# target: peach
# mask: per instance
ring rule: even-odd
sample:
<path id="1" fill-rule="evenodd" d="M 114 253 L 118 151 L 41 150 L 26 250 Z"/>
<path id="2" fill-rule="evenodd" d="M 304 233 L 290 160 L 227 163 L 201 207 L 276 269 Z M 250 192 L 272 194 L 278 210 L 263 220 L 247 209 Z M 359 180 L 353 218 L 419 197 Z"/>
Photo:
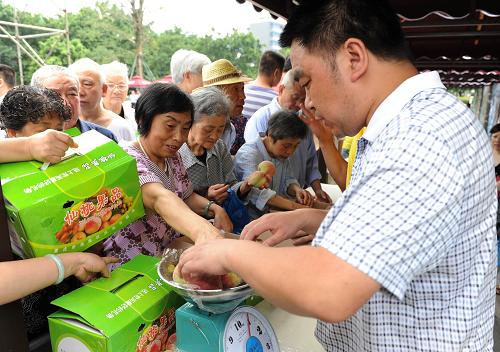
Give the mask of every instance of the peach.
<path id="1" fill-rule="evenodd" d="M 189 284 L 194 286 L 200 290 L 210 290 L 221 289 L 222 287 L 221 276 L 208 275 L 186 279 L 181 277 L 179 271 L 176 266 L 173 273 L 173 281 L 182 284 Z"/>
<path id="2" fill-rule="evenodd" d="M 146 352 L 161 352 L 162 345 L 160 340 L 156 339 L 152 341 L 146 349 Z"/>
<path id="3" fill-rule="evenodd" d="M 252 173 L 248 179 L 248 184 L 255 187 L 260 188 L 264 186 L 268 181 L 264 172 L 260 171 L 255 171 L 257 172 Z"/>
<path id="4" fill-rule="evenodd" d="M 173 281 L 177 283 L 184 284 L 186 284 L 186 281 L 181 277 L 180 272 L 177 266 L 175 266 L 174 269 L 172 276 Z"/>
<path id="5" fill-rule="evenodd" d="M 110 222 L 104 221 L 101 226 L 99 230 L 102 230 L 111 225 L 108 223 Z"/>
<path id="6" fill-rule="evenodd" d="M 104 208 L 100 214 L 101 214 L 101 218 L 103 222 L 108 222 L 112 215 L 112 212 L 110 208 Z"/>
<path id="7" fill-rule="evenodd" d="M 270 177 L 272 177 L 275 173 L 275 166 L 271 161 L 263 160 L 258 166 L 258 170 L 265 173 L 266 174 Z"/>
<path id="8" fill-rule="evenodd" d="M 76 242 L 82 240 L 86 238 L 86 234 L 83 232 L 79 232 L 75 234 L 72 238 L 71 242 Z"/>
<path id="9" fill-rule="evenodd" d="M 176 340 L 176 333 L 173 334 L 169 336 L 171 337 L 168 338 L 167 345 L 171 345 L 170 347 L 173 347 L 175 350 Z M 170 346 L 166 346 L 168 347 Z"/>
<path id="10" fill-rule="evenodd" d="M 231 288 L 241 285 L 243 281 L 237 274 L 233 272 L 229 272 L 221 277 L 222 284 L 224 289 Z"/>
<path id="11" fill-rule="evenodd" d="M 96 216 L 93 216 L 88 218 L 85 224 L 85 233 L 88 234 L 92 234 L 96 232 L 100 229 L 102 223 L 101 218 Z"/>
<path id="12" fill-rule="evenodd" d="M 120 219 L 121 215 L 122 214 L 116 214 L 112 216 L 109 220 L 109 224 L 111 225 L 118 221 Z"/>

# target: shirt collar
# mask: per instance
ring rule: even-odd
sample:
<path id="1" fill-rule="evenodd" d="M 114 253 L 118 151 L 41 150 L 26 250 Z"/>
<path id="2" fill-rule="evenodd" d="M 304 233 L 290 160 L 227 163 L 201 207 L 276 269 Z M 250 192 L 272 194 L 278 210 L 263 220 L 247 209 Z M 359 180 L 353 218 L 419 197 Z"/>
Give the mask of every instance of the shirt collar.
<path id="1" fill-rule="evenodd" d="M 406 80 L 397 87 L 390 95 L 386 97 L 376 110 L 369 122 L 363 137 L 364 138 L 369 141 L 374 141 L 385 127 L 403 108 L 415 95 L 425 90 L 435 88 L 445 88 L 440 79 L 439 74 L 435 71 L 418 74 Z"/>
<path id="2" fill-rule="evenodd" d="M 198 164 L 203 166 L 207 166 L 199 160 L 190 149 L 186 142 L 181 146 L 179 152 L 181 155 L 185 168 L 187 169 L 194 165 L 194 164 Z M 208 165 L 208 161 L 212 156 L 216 156 L 215 151 L 215 144 L 212 149 L 206 149 L 207 155 L 206 161 Z"/>

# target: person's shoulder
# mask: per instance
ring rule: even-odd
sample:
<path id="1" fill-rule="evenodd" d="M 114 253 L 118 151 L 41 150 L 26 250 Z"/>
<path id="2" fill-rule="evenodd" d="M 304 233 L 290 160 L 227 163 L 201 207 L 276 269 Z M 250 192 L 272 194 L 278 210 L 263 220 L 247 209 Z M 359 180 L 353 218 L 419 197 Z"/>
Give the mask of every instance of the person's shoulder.
<path id="1" fill-rule="evenodd" d="M 100 133 L 116 142 L 117 140 L 115 135 L 108 129 L 102 126 L 93 123 L 88 121 L 82 120 L 80 118 L 81 133 L 85 132 L 89 130 L 95 130 Z"/>

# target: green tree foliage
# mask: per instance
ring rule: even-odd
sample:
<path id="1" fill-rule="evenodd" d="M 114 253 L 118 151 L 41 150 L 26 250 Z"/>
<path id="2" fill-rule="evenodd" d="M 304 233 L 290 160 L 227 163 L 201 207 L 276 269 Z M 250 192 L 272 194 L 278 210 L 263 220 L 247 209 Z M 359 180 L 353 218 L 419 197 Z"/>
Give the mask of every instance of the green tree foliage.
<path id="1" fill-rule="evenodd" d="M 170 57 L 177 50 L 181 48 L 195 50 L 205 54 L 212 60 L 225 58 L 229 60 L 248 76 L 255 77 L 257 72 L 257 65 L 263 49 L 258 40 L 251 34 L 246 34 L 235 31 L 223 37 L 210 33 L 201 37 L 184 33 L 181 29 L 177 28 L 159 33 L 155 33 L 149 25 L 145 25 L 145 38 L 144 55 L 147 68 L 145 72 L 146 78 L 153 80 L 170 73 Z M 71 56 L 73 61 L 83 57 L 88 57 L 99 63 L 106 63 L 117 60 L 127 64 L 130 70 L 133 66 L 135 55 L 135 48 L 132 18 L 124 8 L 104 2 L 100 2 L 94 8 L 84 7 L 77 13 L 68 14 L 70 37 Z M 53 36 L 27 40 L 47 64 L 67 65 L 66 39 L 62 36 Z M 18 11 L 18 21 L 22 23 L 54 28 L 64 29 L 64 17 L 48 18 L 22 11 Z M 0 38 L 0 62 L 7 64 L 17 69 L 16 45 L 7 39 Z M 39 66 L 23 54 L 23 66 L 25 74 L 25 81 L 29 81 L 31 75 Z M 13 21 L 13 8 L 0 0 L 0 20 Z M 30 29 L 22 29 L 20 34 L 29 34 L 38 32 Z"/>

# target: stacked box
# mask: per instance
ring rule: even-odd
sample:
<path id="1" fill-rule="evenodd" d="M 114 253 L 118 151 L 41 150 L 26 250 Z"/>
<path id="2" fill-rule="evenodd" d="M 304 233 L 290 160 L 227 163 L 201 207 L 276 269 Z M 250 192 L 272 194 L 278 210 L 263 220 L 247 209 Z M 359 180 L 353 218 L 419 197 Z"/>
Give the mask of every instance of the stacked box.
<path id="1" fill-rule="evenodd" d="M 158 258 L 141 255 L 113 271 L 110 279 L 101 278 L 51 302 L 63 309 L 48 316 L 52 348 L 54 352 L 112 352 L 134 351 L 139 352 L 162 351 L 175 351 L 175 310 L 186 302 L 158 277 L 157 270 Z"/>
<path id="2" fill-rule="evenodd" d="M 70 149 L 62 162 L 44 168 L 40 162 L 34 161 L 0 164 L 0 174 L 9 222 L 9 226 L 14 252 L 22 257 L 42 256 L 51 253 L 82 251 L 103 240 L 144 215 L 144 210 L 135 160 L 113 141 L 93 130 L 74 137 L 79 148 Z"/>

